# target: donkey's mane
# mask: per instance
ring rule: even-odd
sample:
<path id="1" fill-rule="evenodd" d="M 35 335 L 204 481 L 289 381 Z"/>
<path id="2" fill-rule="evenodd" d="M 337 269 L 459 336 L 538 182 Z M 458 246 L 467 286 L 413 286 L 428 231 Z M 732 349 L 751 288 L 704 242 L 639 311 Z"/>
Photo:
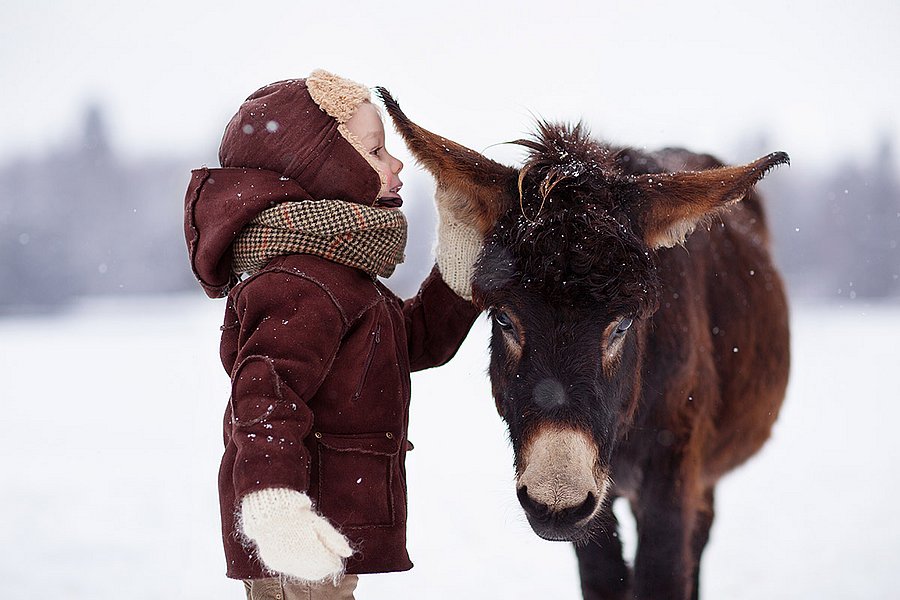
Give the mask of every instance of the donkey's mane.
<path id="1" fill-rule="evenodd" d="M 614 192 L 627 184 L 634 150 L 614 147 L 595 140 L 584 125 L 539 122 L 532 138 L 515 141 L 530 150 L 519 177 L 519 198 L 500 219 L 486 247 L 485 262 L 493 255 L 502 254 L 511 272 L 505 279 L 518 281 L 527 288 L 533 288 L 558 305 L 580 305 L 600 302 L 612 312 L 624 314 L 642 313 L 655 307 L 657 279 L 650 251 L 635 231 L 628 210 L 617 198 L 628 197 Z M 500 268 L 496 262 L 483 270 L 487 272 Z"/>

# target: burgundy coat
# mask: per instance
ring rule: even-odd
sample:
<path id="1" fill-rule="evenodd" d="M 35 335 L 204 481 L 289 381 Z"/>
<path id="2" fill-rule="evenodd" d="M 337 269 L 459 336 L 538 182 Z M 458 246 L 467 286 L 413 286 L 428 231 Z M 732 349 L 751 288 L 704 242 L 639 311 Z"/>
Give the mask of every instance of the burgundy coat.
<path id="1" fill-rule="evenodd" d="M 225 450 L 218 478 L 228 577 L 243 579 L 267 576 L 249 546 L 242 544 L 235 518 L 244 494 L 270 487 L 285 487 L 309 493 L 315 507 L 347 536 L 356 552 L 348 561 L 347 571 L 354 574 L 405 570 L 412 567 L 406 549 L 406 490 L 405 461 L 411 372 L 443 364 L 454 355 L 478 314 L 473 305 L 457 296 L 434 269 L 414 298 L 403 303 L 381 283 L 362 271 L 310 255 L 293 254 L 275 258 L 261 271 L 230 289 L 222 332 L 221 358 L 233 384 L 224 422 Z M 269 206 L 269 199 L 254 200 L 262 187 L 255 170 L 196 170 L 186 201 L 186 233 L 196 274 L 209 292 L 221 281 L 220 260 L 208 248 L 227 248 L 220 238 L 240 229 L 239 222 L 228 228 L 208 215 L 217 208 L 207 184 L 212 173 L 220 182 L 213 190 L 228 190 L 228 197 L 235 197 L 233 176 L 241 189 L 243 214 L 252 216 L 246 202 Z M 203 222 L 216 222 L 216 228 L 204 228 Z"/>

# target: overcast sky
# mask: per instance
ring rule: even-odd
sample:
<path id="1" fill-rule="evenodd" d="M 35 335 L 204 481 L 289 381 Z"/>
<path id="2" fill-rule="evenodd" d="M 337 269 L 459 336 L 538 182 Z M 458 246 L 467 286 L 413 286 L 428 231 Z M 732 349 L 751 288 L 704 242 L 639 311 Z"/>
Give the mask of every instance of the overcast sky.
<path id="1" fill-rule="evenodd" d="M 107 108 L 116 146 L 134 155 L 149 152 L 208 157 L 230 115 L 251 91 L 270 81 L 305 75 L 317 66 L 395 92 L 408 114 L 425 126 L 479 150 L 528 132 L 533 114 L 554 119 L 586 118 L 594 132 L 615 142 L 650 147 L 679 144 L 742 161 L 753 157 L 732 155 L 738 143 L 768 133 L 767 147 L 789 151 L 795 164 L 848 153 L 870 154 L 880 130 L 900 137 L 900 1 L 847 2 L 813 0 L 735 2 L 555 1 L 359 2 L 262 2 L 111 1 L 75 2 L 3 0 L 0 39 L 0 159 L 58 144 L 75 132 L 85 105 L 97 100 Z M 500 146 L 486 152 L 497 159 L 514 160 L 515 150 Z"/>

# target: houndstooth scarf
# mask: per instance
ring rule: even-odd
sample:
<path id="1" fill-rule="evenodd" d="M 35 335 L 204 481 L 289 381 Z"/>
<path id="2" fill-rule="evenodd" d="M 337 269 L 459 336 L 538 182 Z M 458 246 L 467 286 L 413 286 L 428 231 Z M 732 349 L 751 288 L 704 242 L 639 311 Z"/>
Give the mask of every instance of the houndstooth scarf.
<path id="1" fill-rule="evenodd" d="M 376 208 L 340 200 L 285 202 L 262 212 L 241 231 L 233 245 L 233 270 L 238 274 L 256 272 L 275 256 L 292 253 L 308 253 L 360 269 L 374 276 L 390 277 L 398 263 L 403 262 L 407 235 L 407 222 L 402 212 L 394 209 Z"/>

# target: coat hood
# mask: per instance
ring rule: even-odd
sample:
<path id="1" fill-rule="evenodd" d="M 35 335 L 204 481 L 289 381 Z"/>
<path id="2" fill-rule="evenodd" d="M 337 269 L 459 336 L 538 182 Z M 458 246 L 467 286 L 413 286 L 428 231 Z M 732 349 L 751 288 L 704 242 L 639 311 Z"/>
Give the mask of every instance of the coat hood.
<path id="1" fill-rule="evenodd" d="M 242 229 L 262 211 L 282 202 L 312 200 L 312 196 L 296 181 L 271 170 L 252 168 L 201 168 L 193 171 L 185 199 L 184 229 L 191 264 L 194 273 L 207 295 L 212 298 L 224 297 L 239 280 L 232 270 L 232 244 Z"/>
<path id="2" fill-rule="evenodd" d="M 219 160 L 222 167 L 268 169 L 295 180 L 316 200 L 337 199 L 371 206 L 378 198 L 383 181 L 379 172 L 367 158 L 366 151 L 344 125 L 361 103 L 368 101 L 369 93 L 364 86 L 323 71 L 316 71 L 308 78 L 281 81 L 262 87 L 246 99 L 226 127 L 219 149 Z"/>

